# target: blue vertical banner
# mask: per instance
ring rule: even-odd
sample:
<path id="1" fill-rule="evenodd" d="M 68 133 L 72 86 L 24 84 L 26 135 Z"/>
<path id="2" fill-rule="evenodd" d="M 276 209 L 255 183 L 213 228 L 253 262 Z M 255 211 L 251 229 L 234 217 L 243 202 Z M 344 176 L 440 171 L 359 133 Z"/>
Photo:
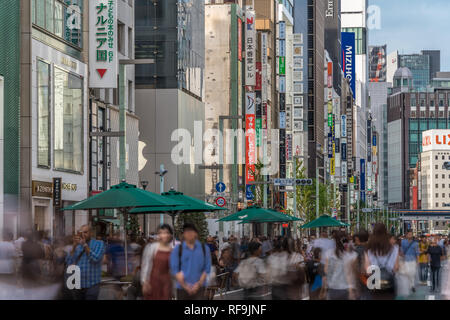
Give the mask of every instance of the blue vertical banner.
<path id="1" fill-rule="evenodd" d="M 353 92 L 353 97 L 355 97 L 355 91 L 356 87 L 355 85 L 356 81 L 355 76 L 355 33 L 351 32 L 341 32 L 342 50 L 342 67 L 345 78 L 349 79 L 351 88 Z"/>
<path id="2" fill-rule="evenodd" d="M 361 169 L 360 178 L 360 183 L 361 199 L 364 203 L 365 201 L 365 188 L 366 190 L 365 183 L 366 170 L 365 163 L 365 159 L 360 159 L 360 171 Z"/>

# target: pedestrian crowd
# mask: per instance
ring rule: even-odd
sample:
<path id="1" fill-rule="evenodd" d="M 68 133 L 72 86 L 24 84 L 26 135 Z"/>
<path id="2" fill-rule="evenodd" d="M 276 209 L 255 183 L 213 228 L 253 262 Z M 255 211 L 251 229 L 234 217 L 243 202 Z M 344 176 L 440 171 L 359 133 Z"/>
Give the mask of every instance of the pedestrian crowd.
<path id="1" fill-rule="evenodd" d="M 157 233 L 147 238 L 129 237 L 126 247 L 118 233 L 106 238 L 94 238 L 88 225 L 82 226 L 75 236 L 52 240 L 45 232 L 27 232 L 16 240 L 8 232 L 0 244 L 0 285 L 24 288 L 25 298 L 33 298 L 33 290 L 51 284 L 58 284 L 59 288 L 52 298 L 68 300 L 101 300 L 101 287 L 108 284 L 115 288 L 114 299 L 177 300 L 205 300 L 230 292 L 242 291 L 244 300 L 272 299 L 277 300 L 372 300 L 405 299 L 415 292 L 419 286 L 429 285 L 431 293 L 441 293 L 443 298 L 450 298 L 450 278 L 445 267 L 449 250 L 449 242 L 446 236 L 414 237 L 410 230 L 403 237 L 388 234 L 385 224 L 375 224 L 371 233 L 361 230 L 350 236 L 343 228 L 321 232 L 319 237 L 306 236 L 295 239 L 286 236 L 270 237 L 238 238 L 232 235 L 228 238 L 208 237 L 204 243 L 200 241 L 198 231 L 195 225 L 187 223 L 183 227 L 180 241 L 176 239 L 172 227 L 168 225 L 161 225 Z M 3 293 L 1 299 L 12 298 Z M 79 273 L 74 272 L 73 266 L 77 266 Z M 127 284 L 125 291 L 120 284 Z"/>

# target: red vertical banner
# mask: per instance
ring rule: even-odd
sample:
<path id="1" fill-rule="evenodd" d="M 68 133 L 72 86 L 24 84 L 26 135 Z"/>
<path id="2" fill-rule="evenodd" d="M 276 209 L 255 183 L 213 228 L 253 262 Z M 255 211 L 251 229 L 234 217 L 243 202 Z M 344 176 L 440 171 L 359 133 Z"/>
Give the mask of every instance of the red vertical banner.
<path id="1" fill-rule="evenodd" d="M 241 61 L 242 61 L 242 26 L 242 21 L 239 17 L 237 20 L 238 28 L 238 60 Z"/>
<path id="2" fill-rule="evenodd" d="M 418 207 L 418 188 L 417 186 L 413 186 L 412 188 L 413 198 L 413 206 L 412 210 L 416 210 L 420 209 Z"/>
<path id="3" fill-rule="evenodd" d="M 256 116 L 253 114 L 247 114 L 246 117 L 246 183 L 255 181 L 255 178 L 253 174 L 256 168 L 255 166 L 256 162 Z"/>
<path id="4" fill-rule="evenodd" d="M 256 85 L 255 90 L 257 91 L 261 91 L 262 89 L 262 63 L 260 62 L 256 62 Z"/>

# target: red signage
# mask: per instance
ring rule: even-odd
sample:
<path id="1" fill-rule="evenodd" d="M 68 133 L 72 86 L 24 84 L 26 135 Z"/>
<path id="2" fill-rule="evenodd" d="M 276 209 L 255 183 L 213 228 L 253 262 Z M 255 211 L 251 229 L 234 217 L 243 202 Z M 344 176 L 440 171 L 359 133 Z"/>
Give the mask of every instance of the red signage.
<path id="1" fill-rule="evenodd" d="M 289 224 L 283 224 L 282 227 L 284 228 L 288 228 L 289 226 Z"/>
<path id="2" fill-rule="evenodd" d="M 222 197 L 218 197 L 215 202 L 217 206 L 222 207 L 224 207 L 226 204 L 226 199 Z"/>
<path id="3" fill-rule="evenodd" d="M 255 170 L 256 158 L 256 135 L 255 126 L 256 116 L 253 114 L 247 114 L 246 117 L 246 182 L 252 182 L 256 180 L 253 174 Z"/>
<path id="4" fill-rule="evenodd" d="M 256 62 L 256 85 L 255 90 L 257 91 L 261 91 L 262 89 L 262 63 L 260 62 Z"/>

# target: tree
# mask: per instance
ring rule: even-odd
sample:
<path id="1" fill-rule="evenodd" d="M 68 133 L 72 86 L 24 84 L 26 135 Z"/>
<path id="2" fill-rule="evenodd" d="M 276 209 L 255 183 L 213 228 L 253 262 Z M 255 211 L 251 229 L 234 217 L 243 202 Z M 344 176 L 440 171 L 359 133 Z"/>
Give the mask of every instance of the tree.
<path id="1" fill-rule="evenodd" d="M 195 225 L 199 233 L 199 239 L 201 242 L 205 242 L 207 238 L 208 234 L 208 224 L 206 220 L 206 217 L 204 213 L 200 213 L 194 212 L 196 213 L 185 213 L 177 215 L 175 226 L 175 235 L 181 240 L 182 230 L 185 223 L 191 223 Z"/>
<path id="2" fill-rule="evenodd" d="M 127 235 L 133 236 L 135 237 L 139 235 L 140 227 L 137 216 L 135 215 L 128 215 L 127 224 L 126 222 Z"/>

